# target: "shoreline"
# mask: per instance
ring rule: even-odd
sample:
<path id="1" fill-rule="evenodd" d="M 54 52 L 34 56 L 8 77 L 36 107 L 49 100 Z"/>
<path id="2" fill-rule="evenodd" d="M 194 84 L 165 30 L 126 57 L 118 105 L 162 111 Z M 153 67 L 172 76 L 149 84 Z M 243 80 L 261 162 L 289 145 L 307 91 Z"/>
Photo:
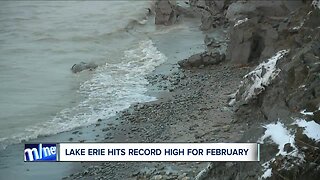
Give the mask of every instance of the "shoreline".
<path id="1" fill-rule="evenodd" d="M 216 65 L 200 68 L 183 69 L 179 67 L 178 62 L 195 54 L 206 52 L 205 36 L 208 34 L 211 36 L 221 40 L 224 28 L 219 28 L 205 33 L 197 27 L 190 27 L 190 24 L 188 28 L 196 28 L 196 31 L 201 33 L 201 38 L 192 36 L 192 39 L 197 39 L 201 44 L 192 45 L 187 49 L 183 49 L 174 53 L 171 49 L 167 49 L 165 44 L 169 41 L 174 42 L 170 37 L 178 36 L 181 31 L 170 32 L 163 34 L 164 39 L 156 36 L 151 37 L 159 51 L 169 56 L 167 61 L 156 68 L 152 73 L 147 76 L 149 83 L 147 94 L 157 97 L 156 101 L 141 103 L 136 103 L 125 110 L 120 112 L 114 119 L 117 124 L 108 123 L 106 127 L 102 129 L 101 136 L 105 136 L 104 142 L 217 142 L 239 142 L 241 135 L 245 133 L 246 123 L 241 122 L 237 123 L 233 108 L 228 106 L 228 95 L 234 92 L 238 88 L 238 84 L 249 69 L 244 67 L 240 69 L 229 63 L 223 62 Z M 195 177 L 203 169 L 207 167 L 207 162 L 96 162 L 88 162 L 79 170 L 74 171 L 63 179 L 95 178 L 102 179 L 154 179 L 161 176 L 164 179 L 189 179 Z M 193 25 L 195 20 L 200 18 L 191 18 Z M 181 24 L 165 27 L 170 28 L 181 25 Z M 197 108 L 193 109 L 196 103 Z M 186 24 L 190 23 L 186 20 Z"/>
<path id="2" fill-rule="evenodd" d="M 2 150 L 0 155 L 4 157 L 2 160 L 8 167 L 1 170 L 6 174 L 6 179 L 21 179 L 27 177 L 31 178 L 36 177 L 40 178 L 45 177 L 51 174 L 59 174 L 59 176 L 51 179 L 62 178 L 73 173 L 85 170 L 83 163 L 74 162 L 66 163 L 44 163 L 47 168 L 43 168 L 43 163 L 25 163 L 20 159 L 23 159 L 20 149 L 23 149 L 23 143 L 42 142 L 50 142 L 54 143 L 65 142 L 97 142 L 114 141 L 116 136 L 111 131 L 121 126 L 120 122 L 117 120 L 120 116 L 119 112 L 116 116 L 106 119 L 102 119 L 91 125 L 77 128 L 70 131 L 60 133 L 52 135 L 38 137 L 38 138 L 16 144 L 9 145 L 5 150 Z M 201 31 L 197 29 L 198 20 L 179 24 L 169 30 L 169 32 L 157 34 L 151 38 L 157 48 L 161 49 L 160 51 L 166 51 L 166 55 L 168 56 L 168 61 L 158 67 L 150 76 L 160 73 L 169 74 L 176 70 L 176 63 L 177 61 L 190 56 L 190 54 L 201 52 L 203 51 L 201 45 L 204 42 L 199 37 L 203 36 Z M 150 96 L 160 97 L 168 91 L 159 90 L 158 87 L 150 85 L 146 94 Z M 176 37 L 180 41 L 184 41 L 183 46 L 176 45 L 175 48 L 168 48 L 166 44 L 166 38 L 171 39 Z M 14 161 L 5 155 L 9 153 L 14 157 L 21 156 L 18 160 L 16 157 Z M 183 36 L 192 37 L 189 39 L 182 39 L 176 36 L 179 34 Z M 135 105 L 133 103 L 127 111 L 131 111 Z M 124 139 L 119 138 L 118 142 L 124 142 Z M 190 50 L 187 52 L 183 51 L 186 47 Z M 12 171 L 22 172 L 17 174 Z M 159 99 L 153 102 L 162 101 Z M 39 171 L 44 172 L 39 174 Z M 171 67 L 175 67 L 172 70 Z"/>
<path id="3" fill-rule="evenodd" d="M 303 7 L 286 15 L 289 19 L 275 18 L 267 10 L 278 5 L 267 3 L 263 4 L 230 2 L 230 7 L 243 6 L 254 7 L 251 15 L 249 11 L 242 21 L 243 15 L 235 15 L 233 11 L 244 11 L 233 9 L 220 9 L 220 12 L 229 12 L 236 19 L 232 20 L 219 14 L 213 18 L 210 9 L 217 10 L 216 4 L 209 4 L 203 16 L 209 19 L 201 19 L 201 28 L 212 26 L 210 31 L 196 29 L 199 18 L 192 19 L 162 27 L 163 32 L 152 34 L 145 32 L 145 35 L 151 39 L 160 52 L 166 55 L 168 60 L 145 77 L 149 82 L 147 94 L 157 98 L 156 101 L 132 104 L 128 109 L 118 112 L 116 116 L 108 119 L 99 119 L 95 124 L 46 137 L 41 137 L 31 141 L 88 142 L 187 142 L 199 143 L 208 142 L 214 143 L 225 142 L 261 142 L 261 161 L 249 163 L 235 162 L 179 162 L 119 162 L 55 163 L 44 167 L 49 169 L 41 175 L 36 174 L 42 167 L 38 163 L 23 169 L 18 178 L 23 178 L 25 172 L 32 178 L 36 175 L 44 177 L 51 173 L 58 173 L 62 179 L 160 179 L 199 180 L 198 175 L 205 172 L 203 179 L 215 178 L 244 179 L 271 178 L 303 176 L 310 171 L 310 180 L 320 173 L 319 157 L 319 147 L 319 140 L 308 137 L 305 130 L 309 121 L 316 121 L 314 128 L 320 128 L 320 114 L 319 70 L 319 42 L 304 35 L 319 37 L 319 31 L 314 31 L 314 27 L 319 27 L 319 10 L 310 11 L 310 7 Z M 266 134 L 270 127 L 281 127 L 285 134 L 292 136 L 293 142 L 288 142 L 285 136 L 279 138 L 284 144 L 278 144 L 276 138 Z M 305 162 L 296 161 L 297 157 L 292 155 L 293 151 L 305 157 Z M 257 19 L 254 13 L 259 6 L 263 9 Z M 277 59 L 276 53 L 284 49 L 286 54 Z M 304 118 L 298 121 L 306 126 L 298 125 L 296 118 Z M 274 10 L 285 14 L 281 8 Z M 309 115 L 301 113 L 304 108 Z M 275 167 L 279 161 L 282 168 Z M 306 143 L 312 149 L 305 148 Z M 15 156 L 21 152 L 14 151 Z M 293 5 L 293 9 L 300 6 Z M 270 137 L 270 141 L 263 141 Z M 238 38 L 240 34 L 245 37 Z"/>
<path id="4" fill-rule="evenodd" d="M 290 179 L 298 177 L 302 178 L 306 176 L 310 179 L 319 176 L 319 158 L 314 161 L 314 157 L 319 157 L 319 131 L 320 126 L 319 87 L 320 80 L 316 78 L 316 73 L 319 69 L 319 41 L 305 37 L 310 34 L 319 38 L 319 31 L 314 31 L 314 27 L 319 27 L 319 8 L 309 6 L 304 2 L 295 2 L 289 1 L 272 3 L 265 1 L 261 4 L 254 1 L 243 3 L 237 1 L 213 3 L 189 0 L 192 7 L 202 9 L 201 27 L 206 50 L 192 55 L 186 59 L 177 62 L 181 68 L 168 74 L 163 74 L 158 71 L 155 75 L 148 78 L 150 83 L 168 92 L 157 101 L 148 103 L 138 104 L 120 114 L 120 127 L 113 129 L 116 139 L 107 142 L 218 142 L 260 142 L 261 146 L 261 161 L 248 163 L 236 162 L 202 162 L 198 163 L 173 162 L 147 163 L 141 162 L 119 163 L 97 163 L 86 167 L 84 171 L 70 175 L 66 179 L 90 178 L 105 179 L 177 179 L 182 180 L 197 179 L 251 179 L 286 178 Z M 167 25 L 174 24 L 175 17 L 166 19 L 168 15 L 158 10 L 164 8 L 174 14 L 176 13 L 170 1 L 157 1 L 169 5 L 156 7 L 159 13 L 158 22 Z M 222 27 L 228 27 L 228 35 L 225 39 L 215 38 L 212 32 Z M 305 108 L 314 114 L 310 117 L 297 112 Z M 279 125 L 283 132 L 289 136 L 277 134 Z M 313 128 L 314 132 L 308 134 L 303 128 Z M 296 118 L 304 118 L 300 121 L 305 125 L 298 125 Z M 270 137 L 272 141 L 264 141 L 266 137 Z M 293 137 L 293 142 L 287 141 Z M 319 1 L 312 1 L 318 5 Z M 170 43 L 175 41 L 168 39 Z M 280 56 L 282 52 L 286 53 Z"/>
<path id="5" fill-rule="evenodd" d="M 237 88 L 236 84 L 247 70 L 243 69 L 239 74 L 239 70 L 228 65 L 219 65 L 214 67 L 206 69 L 184 72 L 185 77 L 172 92 L 167 92 L 165 97 L 153 102 L 138 104 L 121 113 L 118 119 L 121 125 L 107 128 L 114 138 L 106 140 L 106 142 L 208 142 L 238 142 L 245 129 L 245 123 L 230 123 L 235 121 L 234 115 L 231 109 L 225 106 L 227 98 L 226 87 L 231 91 Z M 65 179 L 73 179 L 91 177 L 106 179 L 148 179 L 159 174 L 167 178 L 178 178 L 179 176 L 194 177 L 207 166 L 206 162 L 199 163 L 195 162 L 128 162 L 107 162 L 105 163 L 88 163 L 84 171 L 65 177 Z M 213 83 L 216 85 L 216 89 L 204 92 L 204 89 L 209 89 Z M 231 80 L 226 84 L 220 84 L 225 82 L 217 79 Z M 188 103 L 192 106 L 197 105 L 197 110 L 187 106 Z M 227 71 L 231 76 L 227 75 L 221 71 Z M 211 97 L 216 100 L 212 102 L 208 97 Z M 182 85 L 187 81 L 190 85 Z M 207 93 L 205 96 L 201 96 L 202 93 Z M 174 77 L 169 75 L 166 79 Z M 180 74 L 175 76 L 180 78 Z M 218 97 L 224 97 L 222 100 Z"/>
<path id="6" fill-rule="evenodd" d="M 173 70 L 168 69 L 163 72 L 157 70 L 148 77 L 149 82 L 152 89 L 160 89 L 160 93 L 156 101 L 135 104 L 128 109 L 120 113 L 116 119 L 119 123 L 117 126 L 111 125 L 104 130 L 104 135 L 110 135 L 114 138 L 107 138 L 104 142 L 238 142 L 240 138 L 239 134 L 244 133 L 245 127 L 245 123 L 231 123 L 236 121 L 233 113 L 233 109 L 227 106 L 228 95 L 237 89 L 238 83 L 248 70 L 244 68 L 240 70 L 228 64 L 224 63 L 215 66 L 211 66 L 201 69 L 195 69 L 187 70 L 175 68 L 177 61 L 172 67 Z M 194 177 L 208 164 L 205 162 L 200 163 L 192 162 L 157 162 L 153 163 L 137 162 L 108 162 L 104 163 L 88 163 L 83 171 L 74 173 L 63 179 L 73 179 L 91 177 L 106 179 L 137 179 L 152 178 L 153 176 L 160 175 L 167 178 L 180 178 Z"/>

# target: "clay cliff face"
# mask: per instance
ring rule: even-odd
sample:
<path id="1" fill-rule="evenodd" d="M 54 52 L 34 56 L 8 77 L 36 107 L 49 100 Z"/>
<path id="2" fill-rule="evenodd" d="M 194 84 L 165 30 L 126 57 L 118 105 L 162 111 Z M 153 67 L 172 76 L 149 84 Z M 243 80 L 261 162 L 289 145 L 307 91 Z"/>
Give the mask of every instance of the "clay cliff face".
<path id="1" fill-rule="evenodd" d="M 319 95 L 319 89 L 320 85 L 318 76 L 319 70 L 319 46 L 320 18 L 318 5 L 320 1 L 242 1 L 226 0 L 222 1 L 196 0 L 189 0 L 190 7 L 196 7 L 202 14 L 202 26 L 207 30 L 213 29 L 218 26 L 228 26 L 228 34 L 229 38 L 227 48 L 225 55 L 226 59 L 229 63 L 241 66 L 255 66 L 267 61 L 281 51 L 288 50 L 287 54 L 275 63 L 276 76 L 266 84 L 262 84 L 263 90 L 253 89 L 253 91 L 259 92 L 255 97 L 250 100 L 241 97 L 249 86 L 253 85 L 252 75 L 247 77 L 248 83 L 244 85 L 240 88 L 236 98 L 239 104 L 255 104 L 255 107 L 259 107 L 263 117 L 270 119 L 284 118 L 304 107 L 309 107 L 314 110 L 320 104 Z M 208 51 L 191 57 L 180 62 L 180 66 L 184 68 L 204 66 L 218 64 L 224 60 L 224 54 L 212 53 L 212 49 L 218 49 L 211 43 L 206 43 L 208 47 Z M 265 65 L 258 76 L 262 79 L 270 67 Z"/>
<path id="2" fill-rule="evenodd" d="M 280 120 L 294 131 L 297 153 L 305 156 L 304 163 L 297 163 L 293 157 L 289 156 L 270 155 L 278 149 L 271 145 L 265 145 L 264 152 L 265 158 L 276 158 L 267 166 L 272 169 L 273 179 L 283 178 L 294 179 L 313 179 L 320 176 L 320 165 L 319 154 L 320 144 L 303 134 L 303 128 L 292 127 L 295 118 L 303 118 L 310 122 L 320 123 L 320 1 L 226 1 L 205 1 L 189 0 L 190 6 L 198 9 L 202 17 L 202 29 L 206 34 L 217 27 L 223 27 L 228 30 L 227 51 L 221 53 L 213 52 L 222 45 L 207 37 L 205 41 L 208 51 L 194 55 L 189 58 L 179 62 L 180 68 L 198 68 L 215 65 L 225 61 L 238 67 L 248 67 L 250 71 L 239 85 L 238 91 L 231 95 L 229 106 L 234 106 L 239 121 L 248 123 L 248 129 L 254 129 L 247 132 L 248 136 L 243 136 L 243 141 L 255 141 L 253 134 L 257 135 L 257 129 L 262 129 L 260 124 L 267 124 Z M 215 163 L 210 166 L 214 169 L 208 178 L 213 177 L 217 179 L 256 179 L 261 177 L 261 167 L 250 164 L 242 164 L 240 172 L 237 164 L 230 165 L 221 163 Z M 309 111 L 308 115 L 300 115 L 302 110 Z M 287 149 L 293 148 L 287 144 Z"/>
<path id="3" fill-rule="evenodd" d="M 250 1 L 246 3 L 236 2 L 230 5 L 226 11 L 226 16 L 231 24 L 230 29 L 230 42 L 228 48 L 228 57 L 232 63 L 239 64 L 248 64 L 254 62 L 258 62 L 262 59 L 270 57 L 278 51 L 278 44 L 280 33 L 283 29 L 284 24 L 288 19 L 289 14 L 302 6 L 302 1 L 285 2 L 279 1 L 269 2 L 271 1 Z M 279 30 L 280 25 L 282 26 Z"/>
<path id="4" fill-rule="evenodd" d="M 260 123 L 266 124 L 280 120 L 287 123 L 288 127 L 294 123 L 294 119 L 301 117 L 310 122 L 314 121 L 320 123 L 320 52 L 320 10 L 316 7 L 311 6 L 309 1 L 305 4 L 301 1 L 283 3 L 279 6 L 275 7 L 271 4 L 260 5 L 253 8 L 244 8 L 245 11 L 238 10 L 231 14 L 232 4 L 227 11 L 230 24 L 230 40 L 228 44 L 227 60 L 231 63 L 236 64 L 248 64 L 252 66 L 259 65 L 245 76 L 238 91 L 236 92 L 233 103 L 239 106 L 237 113 L 239 121 L 245 121 L 252 125 L 253 129 L 256 129 Z M 319 155 L 319 142 L 312 140 L 302 133 L 305 129 L 294 127 L 293 129 L 297 148 L 296 153 L 302 154 L 305 158 L 303 163 L 298 163 L 296 157 L 276 155 L 270 158 L 275 158 L 275 160 L 270 160 L 266 167 L 271 169 L 272 174 L 271 178 L 277 179 L 283 177 L 290 179 L 314 179 L 314 177 L 319 177 L 319 159 L 311 158 Z M 275 149 L 270 145 L 265 145 L 262 154 L 268 154 Z M 259 174 L 257 169 L 250 165 L 244 165 L 242 171 L 250 172 L 253 168 Z M 247 173 L 243 173 L 241 177 L 238 173 L 240 179 L 249 177 Z M 310 114 L 306 116 L 300 114 L 303 109 Z M 247 134 L 255 134 L 253 130 Z M 248 97 L 250 93 L 254 95 Z"/>
<path id="5" fill-rule="evenodd" d="M 251 64 L 256 65 L 266 61 L 278 52 L 282 50 L 288 50 L 288 54 L 277 62 L 275 68 L 279 71 L 270 84 L 264 86 L 265 91 L 253 98 L 254 102 L 260 107 L 263 114 L 267 119 L 272 120 L 279 118 L 288 118 L 293 113 L 306 107 L 310 107 L 314 111 L 320 103 L 319 94 L 319 88 L 320 84 L 318 76 L 319 72 L 319 55 L 320 13 L 318 9 L 312 8 L 312 6 L 303 4 L 296 7 L 293 13 L 285 14 L 274 12 L 270 17 L 269 12 L 261 16 L 254 16 L 248 15 L 242 18 L 248 19 L 240 24 L 238 19 L 230 29 L 230 39 L 227 58 L 231 63 L 238 64 Z M 243 99 L 238 98 L 241 103 L 249 103 Z M 266 67 L 265 73 L 268 72 Z"/>

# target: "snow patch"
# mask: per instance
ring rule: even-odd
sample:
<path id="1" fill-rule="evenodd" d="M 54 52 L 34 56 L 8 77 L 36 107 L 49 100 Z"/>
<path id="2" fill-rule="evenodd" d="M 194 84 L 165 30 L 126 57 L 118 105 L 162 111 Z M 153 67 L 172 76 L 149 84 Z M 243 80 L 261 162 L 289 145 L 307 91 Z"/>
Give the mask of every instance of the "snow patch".
<path id="1" fill-rule="evenodd" d="M 265 179 L 269 177 L 271 177 L 272 173 L 272 168 L 267 168 L 264 173 L 261 177 L 260 179 Z"/>
<path id="2" fill-rule="evenodd" d="M 230 105 L 230 107 L 234 105 L 236 102 L 236 100 L 235 99 L 231 99 L 228 104 L 229 107 Z"/>
<path id="3" fill-rule="evenodd" d="M 288 143 L 290 143 L 291 147 L 293 147 L 295 152 L 297 149 L 297 148 L 294 143 L 294 141 L 295 135 L 292 135 L 289 130 L 285 127 L 283 123 L 279 122 L 278 122 L 274 124 L 269 124 L 262 127 L 266 128 L 265 134 L 260 138 L 258 142 L 262 144 L 264 140 L 270 137 L 272 141 L 278 145 L 279 153 L 278 151 L 277 155 L 281 154 L 282 155 L 287 155 L 288 153 L 284 151 L 284 145 Z"/>
<path id="4" fill-rule="evenodd" d="M 312 1 L 312 5 L 315 9 L 316 8 L 320 9 L 320 0 L 314 0 Z"/>
<path id="5" fill-rule="evenodd" d="M 234 27 L 238 26 L 243 23 L 249 20 L 248 18 L 244 18 L 246 19 L 239 20 L 235 23 Z"/>
<path id="6" fill-rule="evenodd" d="M 267 129 L 266 130 L 264 134 L 257 142 L 263 144 L 265 139 L 269 138 L 275 143 L 278 145 L 279 152 L 274 156 L 282 155 L 280 156 L 285 156 L 287 160 L 287 162 L 283 162 L 282 166 L 278 168 L 290 169 L 296 165 L 301 163 L 304 162 L 304 157 L 305 157 L 304 153 L 300 152 L 299 151 L 295 144 L 295 131 L 290 131 L 284 124 L 280 122 L 270 124 L 262 126 Z M 275 163 L 276 157 L 273 157 L 273 158 L 266 162 L 262 164 L 263 169 L 263 173 L 261 177 L 258 179 L 264 179 L 268 178 L 272 176 L 272 170 L 271 163 Z M 284 147 L 286 143 L 290 143 L 290 146 L 293 148 L 291 152 L 287 153 L 289 152 L 284 151 Z"/>
<path id="7" fill-rule="evenodd" d="M 300 30 L 303 26 L 305 22 L 305 20 L 303 20 L 300 24 L 300 25 L 292 28 L 292 29 L 298 31 L 296 30 Z"/>
<path id="8" fill-rule="evenodd" d="M 296 124 L 300 127 L 303 127 L 304 129 L 303 133 L 309 137 L 310 138 L 318 142 L 320 141 L 320 125 L 314 121 L 307 121 L 303 119 L 297 119 L 294 124 Z"/>
<path id="9" fill-rule="evenodd" d="M 238 100 L 242 99 L 246 101 L 247 102 L 248 100 L 264 91 L 265 87 L 266 87 L 270 84 L 273 79 L 275 79 L 281 70 L 280 69 L 276 67 L 277 62 L 286 55 L 289 51 L 290 50 L 282 50 L 278 52 L 272 57 L 258 65 L 255 69 L 243 77 L 244 80 L 241 83 L 236 93 L 236 99 Z"/>
<path id="10" fill-rule="evenodd" d="M 312 112 L 307 112 L 306 109 L 303 110 L 299 112 L 304 115 L 309 115 L 313 116 L 315 114 Z"/>
<path id="11" fill-rule="evenodd" d="M 263 172 L 262 176 L 258 179 L 260 180 L 268 178 L 272 176 L 272 168 L 270 168 L 270 163 L 275 160 L 274 158 L 262 164 L 264 174 Z"/>

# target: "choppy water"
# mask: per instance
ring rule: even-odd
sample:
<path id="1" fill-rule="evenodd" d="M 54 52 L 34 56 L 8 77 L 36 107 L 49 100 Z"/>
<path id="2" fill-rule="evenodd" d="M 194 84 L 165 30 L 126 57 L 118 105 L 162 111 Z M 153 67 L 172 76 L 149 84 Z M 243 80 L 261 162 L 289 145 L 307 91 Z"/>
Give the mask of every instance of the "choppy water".
<path id="1" fill-rule="evenodd" d="M 154 20 L 151 16 L 146 22 L 145 17 L 150 1 L 133 0 L 129 1 L 53 1 L 0 1 L 0 179 L 60 179 L 82 167 L 82 163 L 23 163 L 23 143 L 18 143 L 24 140 L 31 142 L 59 142 L 68 141 L 71 137 L 75 141 L 99 141 L 97 134 L 102 140 L 106 135 L 94 126 L 86 126 L 94 123 L 100 118 L 104 118 L 104 124 L 109 122 L 108 118 L 136 102 L 143 102 L 155 100 L 155 98 L 147 95 L 145 75 L 154 70 L 157 65 L 162 64 L 161 68 L 156 69 L 157 73 L 169 73 L 177 61 L 204 50 L 203 35 L 199 28 L 199 21 L 190 19 L 169 27 L 154 25 Z M 82 61 L 99 63 L 99 68 L 94 71 L 82 72 L 78 74 L 72 74 L 70 70 L 72 65 Z M 71 132 L 59 133 L 79 127 L 80 133 L 76 135 Z"/>
<path id="2" fill-rule="evenodd" d="M 0 1 L 0 145 L 4 147 L 9 144 L 15 143 L 45 135 L 54 134 L 94 123 L 99 118 L 107 118 L 113 116 L 116 112 L 129 107 L 131 103 L 153 101 L 153 97 L 145 95 L 147 82 L 144 76 L 166 60 L 166 57 L 157 50 L 150 39 L 135 33 L 128 32 L 128 28 L 145 17 L 146 9 L 149 5 L 150 1 L 72 1 Z M 74 64 L 82 61 L 99 63 L 99 67 L 96 71 L 71 74 L 70 67 Z"/>

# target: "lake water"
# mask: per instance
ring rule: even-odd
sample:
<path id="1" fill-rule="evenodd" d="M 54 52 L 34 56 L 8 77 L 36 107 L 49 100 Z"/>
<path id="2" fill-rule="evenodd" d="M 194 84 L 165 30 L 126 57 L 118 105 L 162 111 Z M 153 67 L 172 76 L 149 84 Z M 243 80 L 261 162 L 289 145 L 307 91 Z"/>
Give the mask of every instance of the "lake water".
<path id="1" fill-rule="evenodd" d="M 104 133 L 100 134 L 101 139 L 97 139 L 98 130 L 94 124 L 101 118 L 103 123 L 108 123 L 116 113 L 127 108 L 133 103 L 152 101 L 157 98 L 148 95 L 146 75 L 151 72 L 159 65 L 162 67 L 156 69 L 157 73 L 169 73 L 172 67 L 177 67 L 176 62 L 204 50 L 203 35 L 198 27 L 200 22 L 195 19 L 181 20 L 178 24 L 168 27 L 154 25 L 154 17 L 146 17 L 151 1 L 142 1 L 133 0 L 129 1 L 4 1 L 0 1 L 0 179 L 60 179 L 82 168 L 82 163 L 27 163 L 23 162 L 23 142 L 68 142 L 72 136 L 74 143 L 83 140 L 91 142 L 98 141 L 103 142 Z M 74 75 L 70 70 L 71 66 L 82 61 L 95 63 L 100 66 L 94 71 L 85 71 Z M 72 133 L 71 129 L 77 129 L 83 133 L 76 135 Z"/>
<path id="2" fill-rule="evenodd" d="M 107 118 L 137 102 L 144 102 L 154 100 L 154 98 L 145 95 L 147 80 L 143 77 L 157 66 L 165 61 L 166 57 L 155 48 L 151 40 L 140 32 L 136 32 L 133 28 L 145 24 L 147 9 L 150 5 L 149 1 L 49 1 L 0 1 L 0 127 L 0 143 L 3 148 L 10 144 L 36 138 L 40 136 L 54 134 L 94 123 L 100 118 Z M 81 61 L 98 63 L 100 67 L 95 71 L 89 71 L 76 74 L 71 73 L 70 69 L 72 65 Z M 153 31 L 153 27 L 145 30 Z"/>

